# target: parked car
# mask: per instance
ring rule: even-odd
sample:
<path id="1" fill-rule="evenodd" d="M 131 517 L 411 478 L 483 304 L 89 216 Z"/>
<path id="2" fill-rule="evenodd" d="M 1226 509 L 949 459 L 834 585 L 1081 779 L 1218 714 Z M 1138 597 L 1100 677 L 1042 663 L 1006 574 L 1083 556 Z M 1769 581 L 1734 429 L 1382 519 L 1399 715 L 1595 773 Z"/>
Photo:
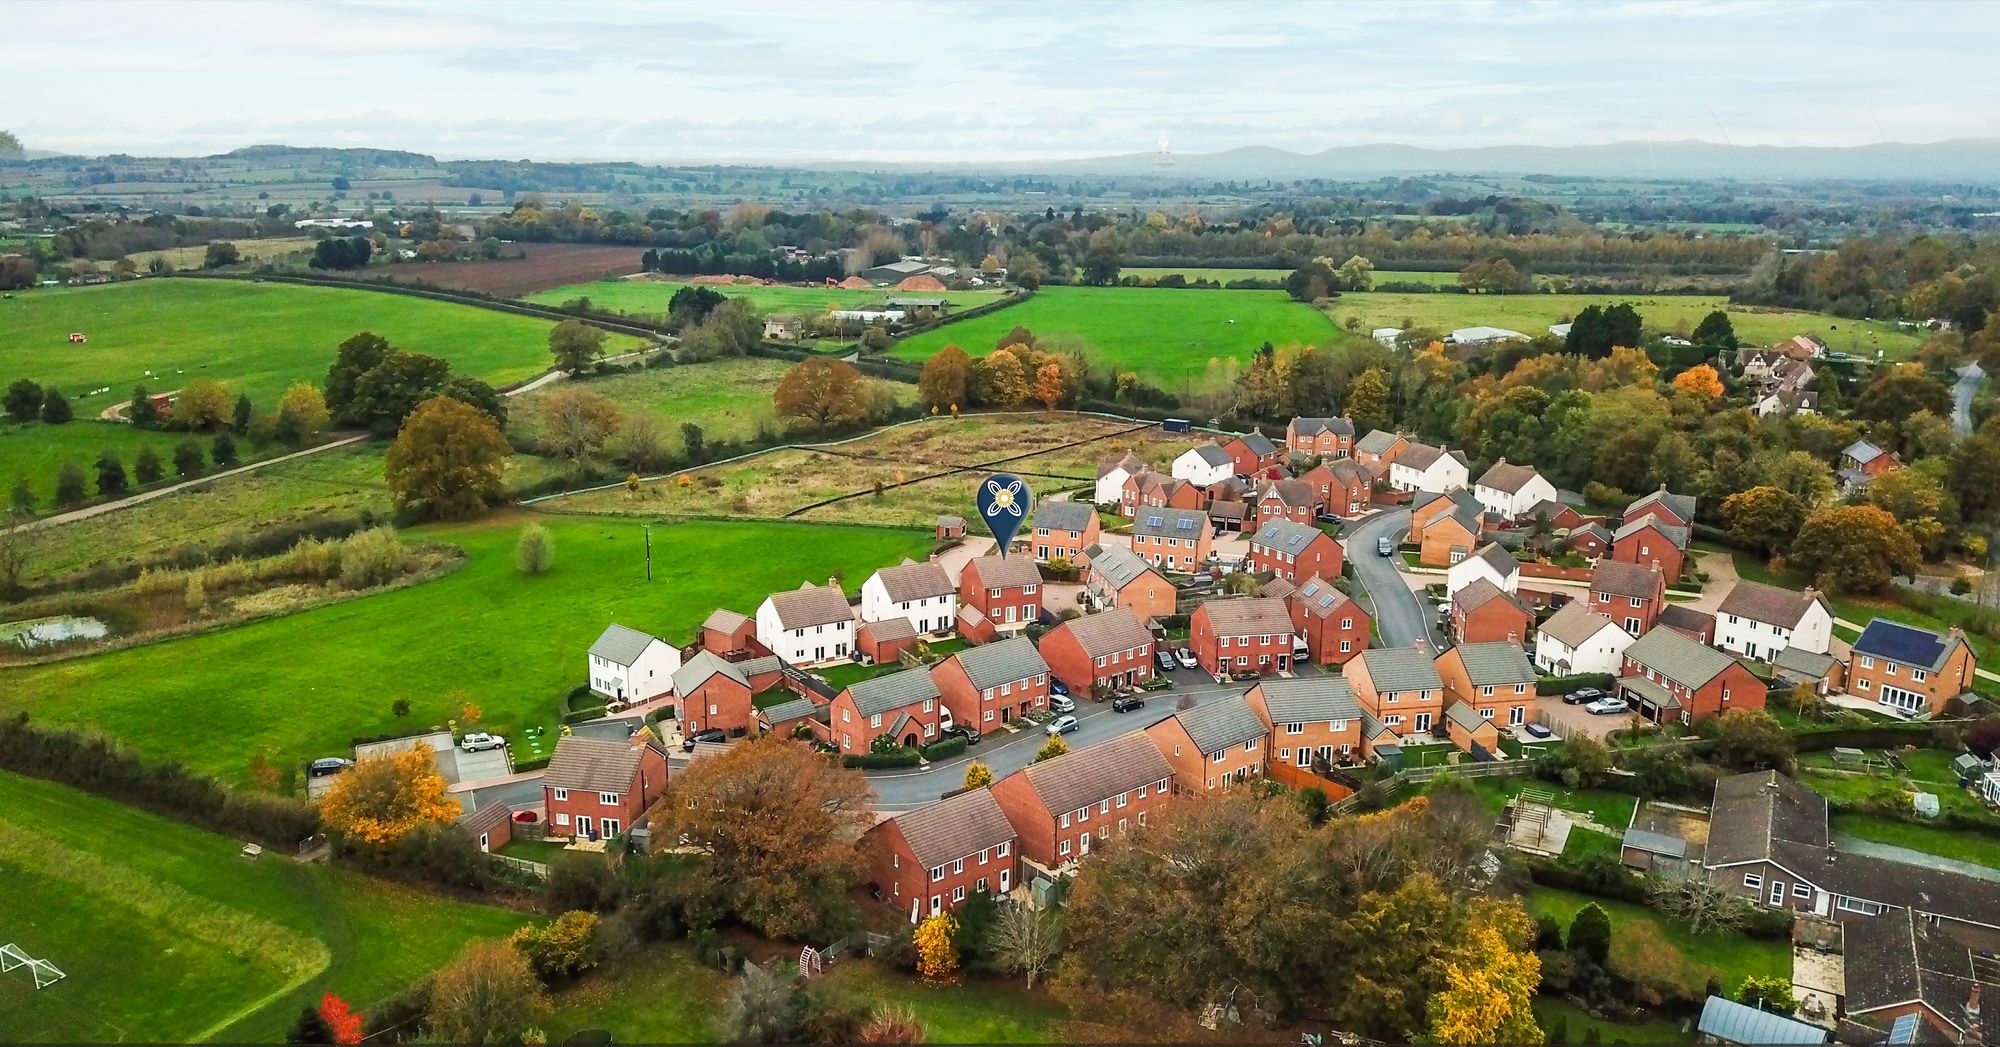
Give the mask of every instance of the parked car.
<path id="1" fill-rule="evenodd" d="M 1376 547 L 1378 555 L 1384 557 L 1394 556 L 1396 545 L 1391 535 L 1384 534 L 1378 537 Z"/>
<path id="2" fill-rule="evenodd" d="M 1066 695 L 1060 694 L 1052 694 L 1049 700 L 1049 707 L 1052 711 L 1060 713 L 1074 712 L 1075 708 L 1074 700 Z"/>
<path id="3" fill-rule="evenodd" d="M 1116 698 L 1111 703 L 1112 710 L 1117 713 L 1123 713 L 1144 708 L 1146 704 L 1145 699 L 1141 696 L 1133 695 Z"/>
<path id="4" fill-rule="evenodd" d="M 1606 697 L 1606 693 L 1600 689 L 1592 687 L 1585 687 L 1569 692 L 1563 696 L 1563 703 L 1568 704 L 1588 704 Z"/>
<path id="5" fill-rule="evenodd" d="M 727 741 L 727 733 L 721 729 L 711 728 L 695 732 L 685 737 L 682 744 L 684 751 L 692 752 L 698 743 L 704 742 L 721 743 Z"/>
<path id="6" fill-rule="evenodd" d="M 968 746 L 977 745 L 983 736 L 977 728 L 967 725 L 961 725 L 950 729 L 947 733 L 954 734 L 963 738 Z"/>
<path id="7" fill-rule="evenodd" d="M 1545 738 L 1552 737 L 1553 733 L 1551 729 L 1541 724 L 1526 724 L 1523 729 L 1532 737 L 1539 738 Z"/>
<path id="8" fill-rule="evenodd" d="M 1173 672 L 1179 667 L 1172 653 L 1165 649 L 1161 649 L 1156 652 L 1156 661 L 1163 672 Z"/>
<path id="9" fill-rule="evenodd" d="M 1191 649 L 1183 646 L 1174 651 L 1173 657 L 1183 669 L 1196 669 L 1199 663 Z"/>
<path id="10" fill-rule="evenodd" d="M 310 764 L 308 770 L 309 777 L 323 777 L 338 774 L 353 767 L 354 761 L 343 758 L 323 758 L 314 760 Z"/>
<path id="11" fill-rule="evenodd" d="M 460 748 L 467 752 L 475 752 L 505 748 L 507 743 L 504 737 L 481 732 L 465 734 L 460 742 Z"/>
<path id="12" fill-rule="evenodd" d="M 1051 679 L 1049 686 L 1050 691 L 1053 695 L 1066 696 L 1070 694 L 1069 688 L 1060 679 Z"/>
<path id="13" fill-rule="evenodd" d="M 1049 723 L 1046 729 L 1048 735 L 1055 736 L 1076 731 L 1080 726 L 1078 719 L 1072 715 L 1064 715 L 1056 718 Z"/>
<path id="14" fill-rule="evenodd" d="M 1586 711 L 1594 715 L 1602 715 L 1619 714 L 1629 712 L 1629 707 L 1624 700 L 1614 697 L 1605 697 L 1592 702 L 1585 706 Z"/>
<path id="15" fill-rule="evenodd" d="M 1452 609 L 1450 603 L 1439 603 L 1436 609 L 1436 617 L 1440 623 L 1449 623 Z"/>

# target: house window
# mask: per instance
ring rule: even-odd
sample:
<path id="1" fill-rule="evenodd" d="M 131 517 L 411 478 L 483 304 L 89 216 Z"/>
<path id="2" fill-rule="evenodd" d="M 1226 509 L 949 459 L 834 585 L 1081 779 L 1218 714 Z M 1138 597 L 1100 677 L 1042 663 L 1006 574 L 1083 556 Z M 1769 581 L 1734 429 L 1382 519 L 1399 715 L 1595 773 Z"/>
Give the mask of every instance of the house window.
<path id="1" fill-rule="evenodd" d="M 1842 896 L 1839 900 L 1839 906 L 1842 910 L 1870 915 L 1877 915 L 1883 911 L 1883 906 L 1868 900 Z"/>
<path id="2" fill-rule="evenodd" d="M 598 797 L 601 805 L 616 805 L 619 801 L 619 794 L 607 792 L 599 792 Z"/>
<path id="3" fill-rule="evenodd" d="M 1762 876 L 1752 873 L 1746 873 L 1743 879 L 1743 884 L 1746 888 L 1757 889 L 1762 887 Z"/>
<path id="4" fill-rule="evenodd" d="M 877 714 L 871 715 L 870 722 L 870 728 L 880 728 L 882 725 L 882 714 Z"/>
<path id="5" fill-rule="evenodd" d="M 1863 668 L 1874 668 L 1874 660 L 1872 656 L 1863 655 L 1860 659 Z"/>
<path id="6" fill-rule="evenodd" d="M 1059 818 L 1059 828 L 1069 828 L 1071 817 L 1069 813 L 1064 813 Z"/>
<path id="7" fill-rule="evenodd" d="M 1155 786 L 1155 791 L 1159 794 L 1163 795 L 1167 793 L 1169 787 L 1170 779 L 1160 779 Z"/>
<path id="8" fill-rule="evenodd" d="M 1302 723 L 1290 723 L 1286 724 L 1286 733 L 1289 735 L 1298 735 L 1304 733 L 1304 724 Z"/>
<path id="9" fill-rule="evenodd" d="M 1913 682 L 1922 683 L 1927 680 L 1927 671 L 1913 668 L 1911 674 Z"/>
<path id="10" fill-rule="evenodd" d="M 1059 847 L 1059 854 L 1065 856 L 1070 855 L 1072 848 L 1071 841 L 1065 839 L 1060 842 Z"/>
<path id="11" fill-rule="evenodd" d="M 1099 814 L 1109 814 L 1111 800 L 1107 798 L 1099 802 Z"/>
<path id="12" fill-rule="evenodd" d="M 1479 712 L 1481 720 L 1492 720 L 1494 715 L 1494 710 L 1490 708 L 1481 708 Z"/>
<path id="13" fill-rule="evenodd" d="M 568 790 L 564 788 L 558 788 L 554 790 L 554 799 L 560 801 L 566 801 L 568 798 Z"/>
<path id="14" fill-rule="evenodd" d="M 1808 884 L 1801 882 L 1793 884 L 1793 894 L 1796 898 L 1805 899 L 1810 899 L 1812 896 L 1812 889 Z"/>
<path id="15" fill-rule="evenodd" d="M 939 882 L 943 879 L 945 871 L 945 866 L 939 866 L 931 868 L 931 882 Z"/>
<path id="16" fill-rule="evenodd" d="M 1121 793 L 1117 798 L 1117 806 L 1122 809 L 1128 806 L 1128 798 L 1129 794 L 1125 793 Z"/>
<path id="17" fill-rule="evenodd" d="M 1490 685 L 1485 685 L 1481 687 L 1481 695 L 1484 697 L 1491 697 L 1494 693 L 1494 687 Z"/>
<path id="18" fill-rule="evenodd" d="M 954 861 L 952 865 L 952 872 L 954 875 L 961 874 L 964 870 L 964 859 L 961 858 Z"/>
<path id="19" fill-rule="evenodd" d="M 995 854 L 997 858 L 1004 859 L 1008 857 L 1010 852 L 1010 843 L 1003 842 L 996 847 Z"/>

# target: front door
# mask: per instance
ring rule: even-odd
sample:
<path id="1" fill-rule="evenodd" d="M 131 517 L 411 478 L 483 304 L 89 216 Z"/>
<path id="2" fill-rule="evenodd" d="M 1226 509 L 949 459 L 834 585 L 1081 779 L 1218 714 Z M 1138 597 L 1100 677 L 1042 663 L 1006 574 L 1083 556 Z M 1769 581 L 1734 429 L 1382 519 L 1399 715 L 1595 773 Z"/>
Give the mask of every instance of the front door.
<path id="1" fill-rule="evenodd" d="M 1080 836 L 1080 856 L 1087 856 L 1091 850 L 1092 837 L 1090 833 L 1086 832 Z"/>
<path id="2" fill-rule="evenodd" d="M 1279 672 L 1287 671 L 1289 655 L 1281 654 L 1277 656 L 1277 668 Z"/>
<path id="3" fill-rule="evenodd" d="M 1785 901 L 1786 887 L 1784 883 L 1774 881 L 1771 885 L 1768 898 L 1769 904 L 1774 907 L 1782 907 Z"/>
<path id="4" fill-rule="evenodd" d="M 1003 896 L 1007 895 L 1010 891 L 1010 870 L 1003 868 L 1000 872 L 998 883 L 999 885 L 999 893 Z"/>

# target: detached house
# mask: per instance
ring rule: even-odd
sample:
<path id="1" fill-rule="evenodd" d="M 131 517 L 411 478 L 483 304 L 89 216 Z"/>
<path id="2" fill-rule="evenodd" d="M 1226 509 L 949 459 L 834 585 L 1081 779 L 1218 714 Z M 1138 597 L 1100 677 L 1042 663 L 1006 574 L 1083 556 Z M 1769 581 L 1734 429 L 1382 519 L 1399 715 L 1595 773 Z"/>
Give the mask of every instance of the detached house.
<path id="1" fill-rule="evenodd" d="M 1038 503 L 1034 509 L 1029 544 L 1035 560 L 1044 563 L 1059 559 L 1077 562 L 1084 550 L 1099 543 L 1100 523 L 1095 507 L 1081 502 L 1049 500 Z"/>
<path id="2" fill-rule="evenodd" d="M 1022 858 L 1052 873 L 1088 855 L 1094 847 L 1145 824 L 1148 813 L 1169 800 L 1174 771 L 1150 737 L 1140 730 L 1030 766 L 1000 779 L 990 790 L 1019 836 Z"/>
<path id="3" fill-rule="evenodd" d="M 1042 637 L 1039 650 L 1054 676 L 1076 693 L 1090 693 L 1097 690 L 1120 690 L 1140 685 L 1153 675 L 1155 640 L 1141 620 L 1130 609 L 1120 608 L 1063 622 Z"/>
<path id="4" fill-rule="evenodd" d="M 1355 433 L 1353 423 L 1345 417 L 1293 417 L 1287 426 L 1286 447 L 1290 451 L 1319 457 L 1328 461 L 1348 458 L 1352 455 Z"/>
<path id="5" fill-rule="evenodd" d="M 1204 488 L 1237 475 L 1234 459 L 1218 444 L 1211 442 L 1203 444 L 1184 452 L 1173 460 L 1171 467 L 1171 476 Z"/>
<path id="6" fill-rule="evenodd" d="M 854 683 L 835 696 L 829 707 L 829 737 L 844 755 L 869 753 L 876 738 L 886 736 L 902 746 L 914 749 L 938 740 L 940 728 L 948 725 L 948 714 L 941 712 L 940 693 L 929 671 L 914 667 Z"/>
<path id="7" fill-rule="evenodd" d="M 1431 658 L 1413 648 L 1371 649 L 1345 667 L 1344 672 L 1364 713 L 1372 717 L 1381 730 L 1365 740 L 1371 746 L 1384 740 L 1429 735 L 1443 709 L 1443 682 Z M 1364 736 L 1370 734 L 1364 722 Z"/>
<path id="8" fill-rule="evenodd" d="M 1539 504 L 1557 501 L 1558 489 L 1530 466 L 1511 464 L 1503 457 L 1484 473 L 1473 487 L 1473 493 L 1486 512 L 1507 520 L 1525 519 Z"/>
<path id="9" fill-rule="evenodd" d="M 1262 525 L 1249 540 L 1248 569 L 1254 573 L 1269 573 L 1293 582 L 1315 576 L 1333 578 L 1341 576 L 1344 563 L 1344 553 L 1338 541 L 1316 527 L 1286 520 L 1275 520 Z"/>
<path id="10" fill-rule="evenodd" d="M 1254 503 L 1257 522 L 1261 524 L 1277 520 L 1286 520 L 1303 525 L 1312 525 L 1320 514 L 1322 503 L 1313 485 L 1305 480 L 1284 479 L 1280 480 L 1266 480 L 1254 496 Z"/>
<path id="11" fill-rule="evenodd" d="M 1196 795 L 1210 793 L 1264 776 L 1268 724 L 1242 696 L 1230 694 L 1176 713 L 1145 728 L 1172 769 L 1175 789 Z"/>
<path id="12" fill-rule="evenodd" d="M 1698 499 L 1692 496 L 1672 494 L 1663 483 L 1658 489 L 1636 500 L 1626 508 L 1620 522 L 1628 524 L 1644 518 L 1656 518 L 1664 525 L 1683 528 L 1691 528 L 1694 522 Z"/>
<path id="13" fill-rule="evenodd" d="M 1690 528 L 1667 523 L 1659 515 L 1647 515 L 1635 520 L 1626 520 L 1614 531 L 1611 549 L 1612 560 L 1658 569 L 1670 584 L 1681 577 L 1686 549 L 1691 533 Z"/>
<path id="14" fill-rule="evenodd" d="M 1178 589 L 1156 570 L 1128 549 L 1109 545 L 1092 554 L 1086 578 L 1086 588 L 1103 606 L 1130 609 L 1141 621 L 1173 616 L 1177 612 Z"/>
<path id="15" fill-rule="evenodd" d="M 1842 451 L 1843 468 L 1838 475 L 1844 489 L 1851 491 L 1860 489 L 1876 478 L 1901 468 L 1902 464 L 1898 456 L 1866 440 L 1859 440 Z"/>
<path id="16" fill-rule="evenodd" d="M 1200 664 L 1210 675 L 1288 672 L 1294 651 L 1291 614 L 1285 600 L 1269 597 L 1254 597 L 1241 599 L 1213 600 L 1200 605 L 1191 617 L 1189 646 Z"/>
<path id="17" fill-rule="evenodd" d="M 1412 514 L 1412 540 L 1419 544 L 1419 562 L 1424 566 L 1445 567 L 1462 561 L 1478 547 L 1483 525 L 1483 510 L 1469 491 L 1461 489 L 1446 495 L 1420 495 Z"/>
<path id="18" fill-rule="evenodd" d="M 612 623 L 594 642 L 588 652 L 588 676 L 591 692 L 613 703 L 637 704 L 662 696 L 672 690 L 671 676 L 683 660 L 677 648 L 650 634 Z"/>
<path id="19" fill-rule="evenodd" d="M 1094 502 L 1099 505 L 1119 505 L 1127 480 L 1133 475 L 1148 468 L 1145 463 L 1134 454 L 1128 452 L 1121 457 L 1107 460 L 1099 463 L 1094 491 Z"/>
<path id="20" fill-rule="evenodd" d="M 1498 642 L 1525 643 L 1534 622 L 1534 613 L 1486 577 L 1478 577 L 1451 595 L 1450 630 L 1453 641 L 1460 644 Z"/>
<path id="21" fill-rule="evenodd" d="M 1368 468 L 1378 480 L 1386 475 L 1389 466 L 1408 444 L 1408 440 L 1399 434 L 1378 429 L 1372 430 L 1355 443 L 1354 456 L 1358 463 Z"/>
<path id="22" fill-rule="evenodd" d="M 772 594 L 761 603 L 756 613 L 756 634 L 758 642 L 784 660 L 796 665 L 807 665 L 848 658 L 852 651 L 855 614 L 844 593 L 837 585 L 815 586 L 803 584 L 796 590 Z"/>
<path id="23" fill-rule="evenodd" d="M 985 556 L 968 561 L 960 576 L 959 597 L 961 605 L 976 610 L 998 630 L 1017 630 L 1038 619 L 1041 609 L 1041 575 L 1033 561 L 1020 557 Z"/>
<path id="24" fill-rule="evenodd" d="M 1510 728 L 1524 725 L 1535 702 L 1538 677 L 1523 648 L 1517 643 L 1474 643 L 1455 646 L 1436 659 L 1435 665 L 1447 695 L 1447 705 L 1458 703 L 1470 707 L 1472 719 Z"/>
<path id="25" fill-rule="evenodd" d="M 1593 569 L 1589 601 L 1591 608 L 1610 618 L 1634 637 L 1643 636 L 1654 627 L 1666 603 L 1666 581 L 1661 572 L 1650 567 L 1615 561 L 1600 561 Z"/>
<path id="26" fill-rule="evenodd" d="M 1131 551 L 1151 565 L 1166 570 L 1191 573 L 1207 561 L 1210 550 L 1211 535 L 1208 515 L 1203 511 L 1166 508 L 1142 508 L 1134 518 L 1131 533 Z"/>
<path id="27" fill-rule="evenodd" d="M 1354 600 L 1320 576 L 1312 575 L 1285 596 L 1296 633 L 1305 639 L 1311 660 L 1322 665 L 1343 664 L 1369 647 L 1373 620 Z M 1276 595 L 1267 589 L 1265 596 Z"/>
<path id="28" fill-rule="evenodd" d="M 960 651 L 931 668 L 931 675 L 944 704 L 956 724 L 975 728 L 983 733 L 1048 707 L 1050 668 L 1029 638 L 1018 635 L 997 642 Z"/>
<path id="29" fill-rule="evenodd" d="M 1771 661 L 1788 648 L 1797 648 L 1809 653 L 1824 655 L 1830 651 L 1832 616 L 1830 605 L 1815 588 L 1800 592 L 1743 580 L 1732 589 L 1716 610 L 1715 634 L 1717 646 L 1747 657 Z"/>
<path id="30" fill-rule="evenodd" d="M 1018 834 L 990 790 L 976 789 L 887 818 L 863 833 L 862 846 L 868 859 L 871 883 L 912 922 L 962 906 L 973 892 L 1005 897 L 1018 882 Z"/>
<path id="31" fill-rule="evenodd" d="M 631 830 L 666 789 L 669 774 L 665 749 L 648 726 L 626 739 L 617 740 L 561 735 L 541 780 L 552 836 L 591 840 L 611 839 Z"/>
<path id="32" fill-rule="evenodd" d="M 1230 457 L 1235 475 L 1250 477 L 1262 477 L 1271 475 L 1280 462 L 1282 452 L 1278 445 L 1260 432 L 1254 430 L 1246 434 L 1234 437 L 1222 444 L 1222 450 Z"/>
<path id="33" fill-rule="evenodd" d="M 1454 594 L 1474 581 L 1483 578 L 1508 594 L 1518 593 L 1520 570 L 1520 562 L 1496 543 L 1488 543 L 1478 549 L 1471 555 L 1455 561 L 1447 571 L 1447 594 Z"/>
<path id="34" fill-rule="evenodd" d="M 1947 701 L 1972 690 L 1977 665 L 1974 653 L 1957 626 L 1944 635 L 1880 618 L 1871 621 L 1854 643 L 1849 654 L 1846 675 L 1848 692 L 1876 702 L 1885 709 L 1904 716 L 1923 714 L 1942 715 Z"/>
<path id="35" fill-rule="evenodd" d="M 905 559 L 901 565 L 876 571 L 864 582 L 861 591 L 861 619 L 867 622 L 880 622 L 893 617 L 905 618 L 918 635 L 950 632 L 957 610 L 957 590 L 942 565 L 935 561 L 918 563 Z"/>
<path id="36" fill-rule="evenodd" d="M 701 651 L 688 660 L 672 677 L 675 716 L 686 736 L 708 729 L 723 730 L 733 737 L 745 734 L 755 725 L 754 688 L 752 682 L 738 665 L 727 661 L 708 651 Z"/>
<path id="37" fill-rule="evenodd" d="M 1288 765 L 1303 768 L 1343 766 L 1362 756 L 1361 723 L 1362 713 L 1351 685 L 1343 677 L 1318 674 L 1291 679 L 1273 678 L 1260 681 L 1243 697 L 1270 730 L 1266 748 L 1275 750 L 1268 758 Z"/>
<path id="38" fill-rule="evenodd" d="M 1659 724 L 1675 720 L 1692 725 L 1736 709 L 1764 709 L 1766 694 L 1765 683 L 1726 653 L 1704 645 L 1672 629 L 1654 629 L 1632 643 L 1625 651 L 1617 685 L 1620 696 L 1646 719 Z"/>
<path id="39" fill-rule="evenodd" d="M 1571 601 L 1540 625 L 1536 637 L 1536 665 L 1545 673 L 1561 676 L 1603 673 L 1615 675 L 1622 669 L 1624 652 L 1636 639 L 1606 616 L 1593 610 L 1586 601 Z"/>
<path id="40" fill-rule="evenodd" d="M 1317 465 L 1300 476 L 1300 480 L 1312 486 L 1318 501 L 1327 514 L 1349 520 L 1366 513 L 1372 509 L 1373 480 L 1365 468 L 1352 459 L 1343 458 Z"/>
<path id="41" fill-rule="evenodd" d="M 1465 487 L 1469 480 L 1469 466 L 1462 453 L 1450 451 L 1444 448 L 1420 443 L 1411 443 L 1404 447 L 1391 463 L 1388 475 L 1390 486 L 1398 490 L 1443 493 Z"/>

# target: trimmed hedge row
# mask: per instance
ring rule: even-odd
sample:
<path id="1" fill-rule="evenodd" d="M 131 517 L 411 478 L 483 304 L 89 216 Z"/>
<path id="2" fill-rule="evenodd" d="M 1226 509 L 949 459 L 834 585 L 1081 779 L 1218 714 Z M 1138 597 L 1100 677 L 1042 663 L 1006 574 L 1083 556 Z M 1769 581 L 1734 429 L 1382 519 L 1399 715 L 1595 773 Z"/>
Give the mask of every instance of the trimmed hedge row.
<path id="1" fill-rule="evenodd" d="M 957 755 L 965 750 L 969 744 L 963 736 L 954 736 L 924 746 L 920 752 L 925 760 L 936 761 Z"/>
<path id="2" fill-rule="evenodd" d="M 1542 858 L 1527 858 L 1526 864 L 1530 877 L 1536 884 L 1649 907 L 1648 878 L 1630 871 L 1617 859 L 1604 854 L 1578 861 Z M 1788 940 L 1792 933 L 1795 917 L 1791 910 L 1751 905 L 1739 932 L 1750 938 Z"/>
<path id="3" fill-rule="evenodd" d="M 913 767 L 918 765 L 922 759 L 922 755 L 917 751 L 907 749 L 899 752 L 855 754 L 843 755 L 840 760 L 843 766 L 852 769 L 884 769 Z"/>
<path id="4" fill-rule="evenodd" d="M 1615 681 L 1614 675 L 1603 673 L 1541 678 L 1537 684 L 1537 694 L 1545 696 L 1564 695 L 1588 687 L 1592 687 L 1609 692 Z"/>

